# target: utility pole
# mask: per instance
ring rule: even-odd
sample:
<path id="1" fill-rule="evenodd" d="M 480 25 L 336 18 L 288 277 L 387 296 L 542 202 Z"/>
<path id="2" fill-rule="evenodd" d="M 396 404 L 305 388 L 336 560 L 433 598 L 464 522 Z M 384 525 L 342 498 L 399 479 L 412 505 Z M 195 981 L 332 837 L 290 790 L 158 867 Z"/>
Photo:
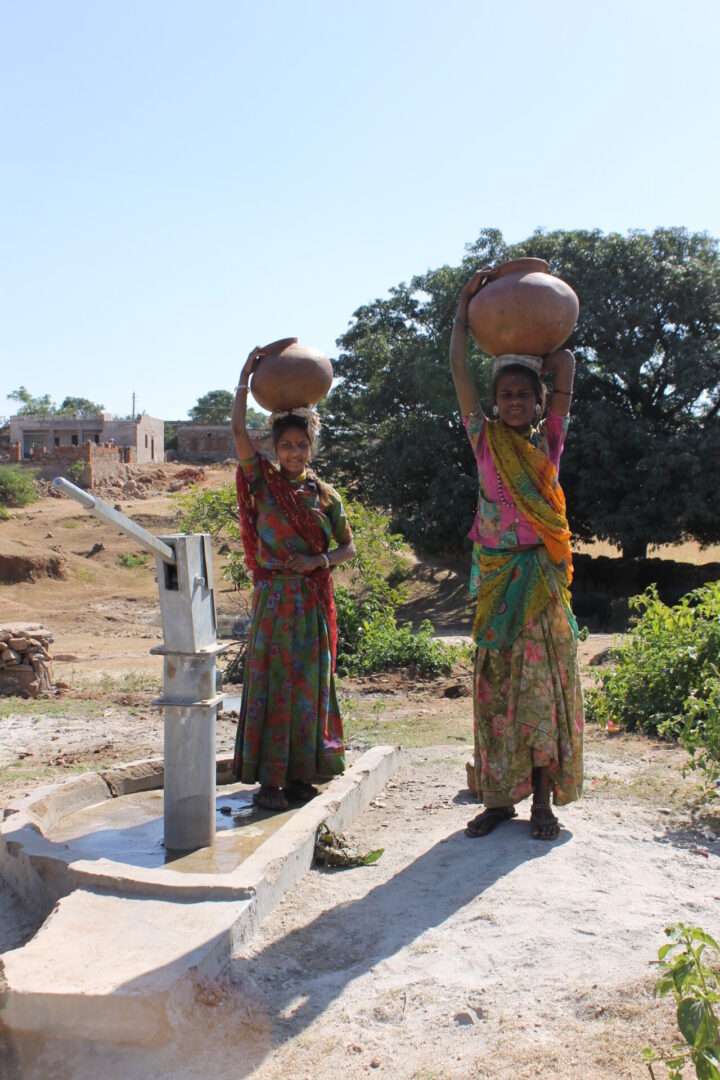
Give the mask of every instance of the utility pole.
<path id="1" fill-rule="evenodd" d="M 132 418 L 134 421 L 135 417 L 136 395 L 136 394 L 133 390 L 132 397 Z"/>

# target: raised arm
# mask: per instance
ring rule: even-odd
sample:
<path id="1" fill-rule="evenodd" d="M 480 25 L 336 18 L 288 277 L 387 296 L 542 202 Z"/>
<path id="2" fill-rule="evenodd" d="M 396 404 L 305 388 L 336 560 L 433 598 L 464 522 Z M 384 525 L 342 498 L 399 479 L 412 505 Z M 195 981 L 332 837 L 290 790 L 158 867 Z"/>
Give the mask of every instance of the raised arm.
<path id="1" fill-rule="evenodd" d="M 250 353 L 243 367 L 236 390 L 231 422 L 234 440 L 239 460 L 244 461 L 254 456 L 255 450 L 247 432 L 246 425 L 247 398 L 249 390 L 249 379 L 263 353 L 261 348 L 255 347 Z"/>
<path id="2" fill-rule="evenodd" d="M 565 348 L 545 356 L 541 372 L 553 375 L 553 385 L 548 408 L 556 415 L 564 417 L 569 414 L 572 396 L 575 361 L 573 353 Z"/>
<path id="3" fill-rule="evenodd" d="M 480 404 L 475 386 L 467 366 L 468 305 L 471 299 L 480 288 L 487 277 L 489 269 L 476 271 L 460 293 L 457 312 L 454 322 L 450 346 L 450 361 L 451 371 L 462 415 L 467 416 L 477 411 Z"/>

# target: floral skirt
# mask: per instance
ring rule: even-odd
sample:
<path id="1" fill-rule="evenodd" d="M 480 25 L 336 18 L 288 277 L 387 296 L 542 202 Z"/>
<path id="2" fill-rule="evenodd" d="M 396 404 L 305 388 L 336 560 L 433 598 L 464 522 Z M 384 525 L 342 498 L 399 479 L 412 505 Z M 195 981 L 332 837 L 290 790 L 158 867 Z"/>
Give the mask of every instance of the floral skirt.
<path id="1" fill-rule="evenodd" d="M 583 738 L 584 714 L 575 637 L 559 597 L 557 593 L 537 616 L 530 619 L 511 645 L 502 649 L 477 648 L 474 675 L 474 714 L 475 768 L 479 800 L 489 807 L 505 806 L 521 801 L 533 793 L 532 770 L 536 767 L 548 767 L 554 804 L 563 805 L 581 798 L 583 778 Z"/>
<path id="2" fill-rule="evenodd" d="M 325 619 L 303 575 L 278 576 L 255 584 L 252 620 L 243 683 L 241 713 L 236 736 L 234 771 L 240 781 L 280 787 L 293 780 L 311 782 L 316 779 L 327 779 L 344 771 L 345 763 L 342 725 L 331 668 L 330 642 Z"/>

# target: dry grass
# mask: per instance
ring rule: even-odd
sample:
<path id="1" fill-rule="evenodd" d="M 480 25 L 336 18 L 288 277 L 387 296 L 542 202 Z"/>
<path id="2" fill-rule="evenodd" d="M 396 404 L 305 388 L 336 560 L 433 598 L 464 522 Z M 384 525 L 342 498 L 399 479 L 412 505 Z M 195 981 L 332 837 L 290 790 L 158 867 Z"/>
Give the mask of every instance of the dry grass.
<path id="1" fill-rule="evenodd" d="M 690 563 L 695 565 L 716 562 L 720 562 L 720 545 L 712 545 L 704 548 L 698 543 L 694 541 L 688 541 L 673 545 L 649 546 L 648 551 L 648 557 Z M 588 554 L 594 557 L 605 556 L 612 558 L 619 557 L 621 553 L 618 547 L 607 542 L 597 540 L 590 543 L 577 543 L 573 545 L 573 550 L 583 554 Z"/>

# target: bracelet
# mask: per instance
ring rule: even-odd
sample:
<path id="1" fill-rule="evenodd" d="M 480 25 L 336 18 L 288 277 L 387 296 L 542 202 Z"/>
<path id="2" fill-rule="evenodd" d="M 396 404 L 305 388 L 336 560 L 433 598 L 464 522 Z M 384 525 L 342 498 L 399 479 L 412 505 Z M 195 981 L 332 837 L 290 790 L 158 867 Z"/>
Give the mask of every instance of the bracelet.
<path id="1" fill-rule="evenodd" d="M 245 383 L 239 383 L 235 388 L 235 392 L 237 392 L 241 390 L 249 390 L 249 384 Z"/>
<path id="2" fill-rule="evenodd" d="M 469 323 L 467 320 L 463 320 L 458 317 L 454 318 L 454 324 L 461 325 L 466 331 L 469 327 Z"/>
<path id="3" fill-rule="evenodd" d="M 555 387 L 554 386 L 551 393 L 559 393 L 566 396 L 572 396 L 573 390 L 566 391 Z"/>
<path id="4" fill-rule="evenodd" d="M 330 562 L 329 557 L 327 553 L 321 553 L 322 557 L 324 560 L 324 569 L 330 569 Z"/>

